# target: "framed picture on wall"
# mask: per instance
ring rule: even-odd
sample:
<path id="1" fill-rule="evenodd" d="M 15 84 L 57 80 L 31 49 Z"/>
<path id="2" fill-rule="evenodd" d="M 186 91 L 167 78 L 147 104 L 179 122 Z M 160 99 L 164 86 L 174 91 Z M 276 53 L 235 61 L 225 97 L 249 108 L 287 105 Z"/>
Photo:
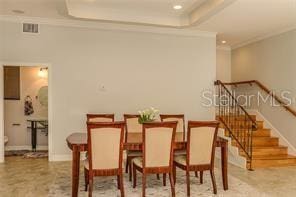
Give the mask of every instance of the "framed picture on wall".
<path id="1" fill-rule="evenodd" d="M 7 100 L 20 100 L 20 67 L 18 66 L 4 66 L 4 99 Z"/>

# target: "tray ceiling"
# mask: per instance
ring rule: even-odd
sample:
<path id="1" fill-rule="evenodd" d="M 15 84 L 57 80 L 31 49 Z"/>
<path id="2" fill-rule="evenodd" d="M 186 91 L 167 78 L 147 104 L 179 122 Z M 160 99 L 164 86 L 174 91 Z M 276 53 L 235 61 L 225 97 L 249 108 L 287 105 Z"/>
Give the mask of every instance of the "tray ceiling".
<path id="1" fill-rule="evenodd" d="M 142 24 L 163 26 L 184 27 L 193 25 L 201 21 L 205 17 L 212 14 L 223 8 L 234 0 L 66 0 L 66 3 L 69 15 L 76 18 L 105 21 Z M 182 6 L 182 9 L 174 9 L 175 5 Z"/>

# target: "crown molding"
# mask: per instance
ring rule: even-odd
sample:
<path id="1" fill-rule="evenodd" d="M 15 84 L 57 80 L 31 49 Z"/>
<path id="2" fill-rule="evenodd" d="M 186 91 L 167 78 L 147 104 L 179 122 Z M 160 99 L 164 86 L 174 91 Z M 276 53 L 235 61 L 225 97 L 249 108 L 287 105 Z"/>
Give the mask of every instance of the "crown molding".
<path id="1" fill-rule="evenodd" d="M 119 31 L 138 32 L 147 33 L 166 34 L 173 35 L 187 36 L 196 37 L 211 37 L 215 38 L 217 34 L 216 32 L 211 32 L 196 30 L 192 30 L 179 28 L 169 27 L 160 27 L 144 25 L 137 25 L 117 23 L 112 23 L 92 21 L 83 20 L 67 19 L 53 19 L 49 18 L 31 17 L 18 16 L 4 15 L 0 15 L 0 21 L 12 22 L 17 23 L 25 23 L 23 22 L 32 23 L 36 23 L 44 25 L 62 26 L 67 27 L 85 28 L 96 29 L 106 30 Z"/>
<path id="2" fill-rule="evenodd" d="M 240 48 L 247 45 L 260 41 L 266 39 L 282 34 L 293 30 L 296 29 L 296 25 L 283 29 L 276 31 L 271 32 L 273 33 L 268 33 L 262 36 L 259 36 L 248 40 L 237 44 L 234 44 L 231 48 L 231 50 L 236 50 L 234 49 Z"/>

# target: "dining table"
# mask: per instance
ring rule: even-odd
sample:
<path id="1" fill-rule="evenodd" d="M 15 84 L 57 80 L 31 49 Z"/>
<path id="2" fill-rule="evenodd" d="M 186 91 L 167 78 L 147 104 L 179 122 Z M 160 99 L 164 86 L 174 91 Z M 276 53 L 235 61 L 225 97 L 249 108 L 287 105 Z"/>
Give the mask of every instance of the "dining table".
<path id="1" fill-rule="evenodd" d="M 79 182 L 80 162 L 80 153 L 87 151 L 87 134 L 81 132 L 79 133 L 73 133 L 66 138 L 67 145 L 72 151 L 72 197 L 77 197 L 78 195 Z M 228 162 L 228 140 L 224 138 L 218 136 L 216 142 L 216 147 L 221 147 L 221 167 L 222 175 L 223 189 L 228 191 L 228 166 L 227 168 Z M 130 133 L 127 135 L 127 139 L 124 143 L 124 150 L 137 151 L 142 151 L 142 133 Z M 187 142 L 182 140 L 178 141 L 175 141 L 174 150 L 185 150 Z M 182 133 L 178 133 L 175 135 L 183 135 Z M 182 139 L 182 137 L 176 137 L 176 139 Z"/>

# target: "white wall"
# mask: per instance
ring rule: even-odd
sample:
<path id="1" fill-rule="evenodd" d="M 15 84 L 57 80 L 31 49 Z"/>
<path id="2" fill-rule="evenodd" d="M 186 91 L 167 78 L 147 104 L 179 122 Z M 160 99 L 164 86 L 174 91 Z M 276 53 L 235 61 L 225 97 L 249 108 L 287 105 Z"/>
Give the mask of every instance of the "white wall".
<path id="1" fill-rule="evenodd" d="M 51 64 L 51 80 L 50 84 L 52 91 L 52 109 L 49 109 L 52 114 L 52 140 L 53 144 L 52 151 L 54 161 L 70 154 L 65 141 L 66 137 L 73 132 L 85 131 L 85 114 L 89 112 L 108 113 L 116 113 L 116 120 L 122 120 L 122 113 L 136 113 L 140 109 L 152 106 L 156 107 L 163 113 L 185 113 L 188 119 L 208 120 L 214 118 L 214 110 L 210 108 L 204 108 L 201 104 L 201 92 L 205 89 L 213 88 L 216 72 L 216 40 L 214 36 L 188 36 L 118 31 L 113 31 L 45 25 L 41 25 L 41 35 L 35 35 L 21 34 L 20 29 L 20 24 L 9 22 L 1 22 L 3 27 L 0 33 L 4 44 L 4 53 L 0 55 L 0 60 L 5 61 L 36 62 L 46 62 Z M 99 87 L 105 86 L 104 91 Z"/>
<path id="2" fill-rule="evenodd" d="M 216 56 L 217 56 L 216 67 L 216 79 L 219 80 L 223 82 L 231 82 L 231 50 L 230 48 L 222 47 L 217 47 Z"/>
<path id="3" fill-rule="evenodd" d="M 296 66 L 296 29 L 258 42 L 233 50 L 232 55 L 232 81 L 253 80 L 253 79 L 258 80 L 271 90 L 275 90 L 279 94 L 282 90 L 287 90 L 291 92 L 290 97 L 295 99 L 291 107 L 296 110 L 295 100 L 296 96 L 296 85 L 295 80 Z M 286 111 L 281 107 L 272 107 L 268 104 L 263 104 L 258 107 L 253 107 L 257 110 L 280 132 L 282 136 L 288 140 L 296 148 L 296 117 Z"/>
<path id="4" fill-rule="evenodd" d="M 5 122 L 4 127 L 4 133 L 9 139 L 5 149 L 24 149 L 31 148 L 31 134 L 30 130 L 26 127 L 31 125 L 27 121 L 28 118 L 47 118 L 48 114 L 47 106 L 42 106 L 36 97 L 40 88 L 48 85 L 47 78 L 42 78 L 37 75 L 41 67 L 27 67 L 21 66 L 20 68 L 20 100 L 4 100 L 4 118 Z M 28 94 L 32 99 L 34 113 L 29 116 L 24 116 L 24 100 Z M 37 135 L 37 150 L 41 146 L 47 146 L 48 142 L 47 136 L 43 133 L 38 130 Z M 19 126 L 15 126 L 12 124 L 20 124 Z"/>

